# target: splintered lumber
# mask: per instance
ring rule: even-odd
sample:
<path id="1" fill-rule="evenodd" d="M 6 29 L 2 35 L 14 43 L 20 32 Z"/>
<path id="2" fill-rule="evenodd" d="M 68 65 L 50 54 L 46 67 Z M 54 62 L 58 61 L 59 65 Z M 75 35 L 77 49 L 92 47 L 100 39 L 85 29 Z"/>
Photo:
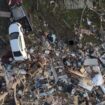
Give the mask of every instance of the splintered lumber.
<path id="1" fill-rule="evenodd" d="M 8 93 L 7 92 L 2 95 L 0 95 L 0 101 L 5 98 Z"/>
<path id="2" fill-rule="evenodd" d="M 74 96 L 74 105 L 78 105 L 78 96 Z"/>
<path id="3" fill-rule="evenodd" d="M 68 70 L 69 72 L 78 76 L 82 77 L 86 77 L 86 74 L 85 76 L 83 72 L 83 74 L 78 71 L 72 70 Z"/>

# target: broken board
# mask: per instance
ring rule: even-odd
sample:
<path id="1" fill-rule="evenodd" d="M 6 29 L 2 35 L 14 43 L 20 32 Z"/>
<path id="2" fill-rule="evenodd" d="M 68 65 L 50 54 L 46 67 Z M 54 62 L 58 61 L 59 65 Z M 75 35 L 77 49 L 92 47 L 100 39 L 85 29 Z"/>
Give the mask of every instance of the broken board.
<path id="1" fill-rule="evenodd" d="M 11 17 L 11 13 L 10 12 L 0 11 L 0 17 L 10 18 Z"/>

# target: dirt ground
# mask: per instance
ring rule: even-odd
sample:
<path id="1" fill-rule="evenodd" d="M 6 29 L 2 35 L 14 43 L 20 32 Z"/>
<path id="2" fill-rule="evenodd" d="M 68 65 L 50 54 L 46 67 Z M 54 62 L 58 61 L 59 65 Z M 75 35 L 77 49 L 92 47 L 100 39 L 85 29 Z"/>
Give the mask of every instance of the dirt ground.
<path id="1" fill-rule="evenodd" d="M 9 46 L 8 41 L 8 30 L 9 22 L 9 18 L 5 18 L 1 17 L 3 18 L 0 17 L 0 57 L 6 53 L 6 50 L 7 52 L 9 48 L 8 44 Z M 7 0 L 0 0 L 0 11 L 9 11 L 6 1 Z M 2 44 L 2 42 L 3 42 L 3 43 Z"/>
<path id="2" fill-rule="evenodd" d="M 58 0 L 57 2 L 51 4 L 49 0 L 39 0 L 33 1 L 31 0 L 26 2 L 26 0 L 24 0 L 24 5 L 27 10 L 30 11 L 31 14 L 33 18 L 33 24 L 35 31 L 39 31 L 40 30 L 44 31 L 49 30 L 53 32 L 57 35 L 57 37 L 65 39 L 63 40 L 73 39 L 75 37 L 74 32 L 74 24 L 78 24 L 80 19 L 80 17 L 82 10 L 78 9 L 80 10 L 74 10 L 70 11 L 65 9 L 64 7 L 63 0 L 60 1 L 60 4 Z M 43 25 L 45 24 L 44 23 L 48 24 L 48 27 Z"/>
<path id="3" fill-rule="evenodd" d="M 1 18 L 0 16 L 0 38 L 2 36 L 3 37 L 4 35 L 5 37 L 8 32 L 9 19 L 7 18 Z M 7 0 L 0 0 L 0 11 L 9 11 L 6 1 Z"/>

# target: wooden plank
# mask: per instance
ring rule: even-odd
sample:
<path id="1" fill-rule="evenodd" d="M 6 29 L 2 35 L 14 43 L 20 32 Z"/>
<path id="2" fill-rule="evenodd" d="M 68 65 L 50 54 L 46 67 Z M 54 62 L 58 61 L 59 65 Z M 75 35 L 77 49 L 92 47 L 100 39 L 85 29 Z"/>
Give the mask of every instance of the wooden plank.
<path id="1" fill-rule="evenodd" d="M 74 96 L 74 105 L 78 105 L 78 96 Z"/>
<path id="2" fill-rule="evenodd" d="M 79 72 L 80 71 L 72 70 L 68 70 L 69 72 L 81 77 L 86 77 L 86 75 Z"/>
<path id="3" fill-rule="evenodd" d="M 11 14 L 10 12 L 0 11 L 0 17 L 3 17 L 10 18 Z"/>
<path id="4" fill-rule="evenodd" d="M 7 92 L 2 95 L 0 95 L 0 101 L 5 98 L 8 93 Z"/>

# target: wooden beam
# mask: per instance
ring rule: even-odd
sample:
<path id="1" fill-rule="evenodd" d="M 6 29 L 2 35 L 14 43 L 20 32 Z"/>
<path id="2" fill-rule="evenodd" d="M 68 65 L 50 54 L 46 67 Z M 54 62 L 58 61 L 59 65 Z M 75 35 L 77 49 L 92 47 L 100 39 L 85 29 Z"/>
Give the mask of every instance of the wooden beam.
<path id="1" fill-rule="evenodd" d="M 78 96 L 74 96 L 74 105 L 78 105 Z"/>
<path id="2" fill-rule="evenodd" d="M 11 13 L 10 12 L 0 11 L 0 17 L 10 18 L 11 17 Z"/>

